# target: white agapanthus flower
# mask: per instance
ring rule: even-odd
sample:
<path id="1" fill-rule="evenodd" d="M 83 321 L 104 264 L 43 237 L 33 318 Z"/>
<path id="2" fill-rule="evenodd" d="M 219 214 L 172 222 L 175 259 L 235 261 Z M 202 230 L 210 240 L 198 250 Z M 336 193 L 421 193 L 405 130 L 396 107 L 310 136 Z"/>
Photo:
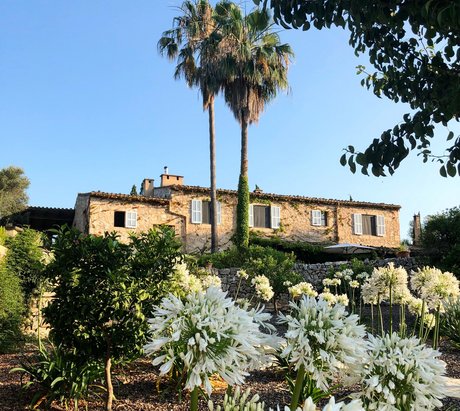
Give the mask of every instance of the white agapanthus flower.
<path id="1" fill-rule="evenodd" d="M 302 296 L 300 295 L 305 295 L 313 297 L 317 296 L 318 294 L 313 288 L 312 284 L 311 284 L 307 282 L 301 282 L 297 284 L 288 288 L 288 291 L 292 298 L 296 298 Z"/>
<path id="2" fill-rule="evenodd" d="M 289 315 L 280 314 L 280 322 L 289 325 L 285 336 L 287 344 L 281 355 L 293 363 L 296 371 L 302 364 L 307 372 L 316 383 L 318 388 L 326 391 L 331 381 L 338 376 L 348 377 L 352 375 L 359 375 L 363 364 L 362 360 L 366 352 L 366 346 L 364 340 L 365 330 L 363 325 L 358 325 L 359 317 L 355 315 L 347 315 L 344 305 L 338 304 L 331 306 L 321 296 L 317 301 L 315 298 L 303 296 L 297 303 L 290 302 L 291 311 Z M 351 382 L 347 377 L 344 382 Z"/>
<path id="3" fill-rule="evenodd" d="M 421 295 L 426 284 L 429 280 L 438 277 L 442 273 L 439 269 L 432 267 L 425 266 L 415 271 L 411 271 L 410 283 L 412 290 Z"/>
<path id="4" fill-rule="evenodd" d="M 407 299 L 407 297 L 410 293 L 407 286 L 408 282 L 408 278 L 407 271 L 402 267 L 395 267 L 393 263 L 390 263 L 385 267 L 374 268 L 372 275 L 367 279 L 362 288 L 363 302 L 372 304 L 379 303 L 384 300 L 388 300 L 390 296 L 390 288 L 391 288 L 393 300 L 394 303 L 403 303 L 402 299 Z"/>
<path id="5" fill-rule="evenodd" d="M 356 288 L 355 289 L 360 287 L 360 285 L 359 281 L 355 280 L 353 280 L 349 282 L 349 286 L 352 288 Z"/>
<path id="6" fill-rule="evenodd" d="M 409 410 L 414 411 L 432 410 L 442 406 L 440 399 L 444 397 L 444 387 L 442 376 L 445 371 L 445 363 L 438 359 L 440 352 L 427 347 L 416 338 L 402 338 L 396 333 L 382 337 L 369 336 L 366 373 L 361 382 L 363 388 L 360 397 L 364 404 L 366 410 L 387 411 Z"/>
<path id="7" fill-rule="evenodd" d="M 339 286 L 341 283 L 341 279 L 337 278 L 324 278 L 322 282 L 324 286 L 328 287 L 331 286 Z"/>
<path id="8" fill-rule="evenodd" d="M 344 402 L 340 402 L 336 403 L 334 397 L 331 397 L 329 401 L 322 409 L 322 411 L 365 411 L 362 404 L 361 400 L 353 400 L 347 404 Z M 308 397 L 301 407 L 297 407 L 296 411 L 319 411 L 320 409 L 316 407 L 316 406 L 311 397 Z M 290 408 L 287 406 L 285 406 L 284 411 L 290 411 Z M 279 406 L 277 410 L 280 410 Z"/>
<path id="9" fill-rule="evenodd" d="M 202 286 L 204 290 L 210 287 L 221 288 L 221 280 L 219 276 L 215 275 L 207 275 L 204 277 L 200 278 Z"/>
<path id="10" fill-rule="evenodd" d="M 460 294 L 459 280 L 450 272 L 439 272 L 437 276 L 430 277 L 421 289 L 421 299 L 425 301 L 428 307 L 434 309 L 439 309 L 443 310 L 443 304 L 451 298 L 457 298 Z"/>
<path id="11" fill-rule="evenodd" d="M 257 310 L 249 312 L 238 307 L 232 299 L 226 297 L 226 293 L 217 288 L 211 287 L 204 292 L 191 293 L 183 301 L 171 294 L 162 300 L 161 306 L 155 308 L 153 318 L 149 319 L 150 329 L 152 333 L 151 340 L 144 347 L 146 354 L 154 356 L 153 365 L 161 365 L 160 374 L 167 374 L 174 365 L 180 365 L 187 374 L 185 388 L 191 391 L 196 387 L 203 387 L 209 395 L 213 391 L 208 377 L 216 372 L 230 385 L 238 385 L 243 383 L 248 370 L 257 368 L 266 363 L 269 359 L 265 352 L 265 346 L 276 347 L 279 342 L 277 337 L 262 332 L 259 325 L 269 319 L 269 315 Z"/>
<path id="12" fill-rule="evenodd" d="M 274 295 L 274 293 L 269 281 L 269 280 L 266 276 L 262 275 L 257 275 L 259 276 L 255 276 L 251 281 L 251 284 L 254 286 L 256 294 L 259 298 L 265 301 L 269 301 Z"/>
<path id="13" fill-rule="evenodd" d="M 247 279 L 249 277 L 248 273 L 244 270 L 239 270 L 236 272 L 236 276 L 243 279 Z"/>

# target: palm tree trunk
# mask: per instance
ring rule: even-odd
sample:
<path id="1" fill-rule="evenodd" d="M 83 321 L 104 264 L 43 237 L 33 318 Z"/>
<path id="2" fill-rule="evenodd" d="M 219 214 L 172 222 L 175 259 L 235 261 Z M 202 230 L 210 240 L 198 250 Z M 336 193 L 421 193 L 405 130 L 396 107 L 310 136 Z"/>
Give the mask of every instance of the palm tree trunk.
<path id="1" fill-rule="evenodd" d="M 238 188 L 237 219 L 236 244 L 240 251 L 244 251 L 248 248 L 249 242 L 249 201 L 248 168 L 247 150 L 248 146 L 248 124 L 247 115 L 244 109 L 242 114 L 241 129 L 241 155 L 240 174 Z"/>
<path id="2" fill-rule="evenodd" d="M 218 251 L 218 244 L 217 209 L 216 174 L 215 142 L 215 129 L 214 106 L 214 96 L 210 96 L 210 102 L 208 107 L 209 117 L 209 139 L 210 149 L 210 179 L 211 195 L 210 193 L 211 201 L 211 252 L 214 253 Z"/>

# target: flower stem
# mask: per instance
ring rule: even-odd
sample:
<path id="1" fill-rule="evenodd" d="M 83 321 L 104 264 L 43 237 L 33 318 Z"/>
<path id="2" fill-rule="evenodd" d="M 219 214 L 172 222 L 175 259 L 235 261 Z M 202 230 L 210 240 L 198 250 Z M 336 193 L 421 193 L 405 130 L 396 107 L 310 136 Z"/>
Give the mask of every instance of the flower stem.
<path id="1" fill-rule="evenodd" d="M 420 320 L 419 338 L 423 341 L 424 341 L 423 337 L 424 333 L 423 334 L 425 311 L 425 300 L 422 301 L 422 306 Z"/>
<path id="2" fill-rule="evenodd" d="M 296 381 L 291 401 L 290 408 L 291 411 L 295 411 L 297 408 L 298 403 L 303 383 L 305 371 L 304 365 L 302 364 L 301 364 L 297 373 Z"/>
<path id="3" fill-rule="evenodd" d="M 195 387 L 191 393 L 191 399 L 190 410 L 193 411 L 198 411 L 198 406 L 199 388 L 197 387 Z"/>
<path id="4" fill-rule="evenodd" d="M 390 335 L 392 335 L 393 331 L 393 301 L 392 288 L 390 284 L 389 291 L 389 327 Z M 382 337 L 383 335 L 383 329 L 382 331 Z"/>

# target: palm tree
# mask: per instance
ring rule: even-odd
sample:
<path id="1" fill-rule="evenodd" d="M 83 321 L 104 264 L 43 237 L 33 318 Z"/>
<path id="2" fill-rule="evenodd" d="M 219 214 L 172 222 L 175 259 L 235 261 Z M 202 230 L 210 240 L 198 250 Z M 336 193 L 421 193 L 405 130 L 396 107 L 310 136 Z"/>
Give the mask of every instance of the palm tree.
<path id="1" fill-rule="evenodd" d="M 216 177 L 214 99 L 220 87 L 220 82 L 217 68 L 219 60 L 216 47 L 218 35 L 213 17 L 213 9 L 207 0 L 198 0 L 194 1 L 186 0 L 180 8 L 183 14 L 175 18 L 172 29 L 164 32 L 158 43 L 159 52 L 172 60 L 178 59 L 174 76 L 176 79 L 184 77 L 189 87 L 198 86 L 201 92 L 203 101 L 203 110 L 208 110 L 209 116 L 210 177 L 211 217 L 211 252 L 216 252 L 218 248 Z"/>
<path id="2" fill-rule="evenodd" d="M 229 2 L 224 2 L 216 5 L 216 20 L 220 27 L 222 40 L 220 46 L 225 59 L 220 65 L 221 76 L 225 79 L 224 90 L 225 100 L 241 127 L 241 155 L 240 172 L 238 188 L 237 222 L 236 245 L 243 250 L 248 247 L 249 233 L 248 223 L 249 211 L 248 162 L 247 152 L 248 148 L 248 125 L 257 122 L 267 103 L 276 97 L 278 91 L 288 89 L 287 73 L 290 60 L 293 56 L 293 52 L 289 44 L 281 44 L 278 34 L 272 30 L 273 23 L 268 11 L 257 9 L 244 17 L 239 7 Z"/>

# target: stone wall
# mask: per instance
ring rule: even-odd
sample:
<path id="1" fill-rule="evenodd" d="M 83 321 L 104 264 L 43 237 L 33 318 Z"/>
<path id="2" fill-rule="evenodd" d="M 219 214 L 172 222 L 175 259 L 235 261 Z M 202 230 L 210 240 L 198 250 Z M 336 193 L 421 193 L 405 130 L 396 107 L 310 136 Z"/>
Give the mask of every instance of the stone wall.
<path id="1" fill-rule="evenodd" d="M 343 265 L 349 265 L 349 261 L 339 261 L 337 262 L 330 262 L 314 264 L 308 264 L 296 263 L 295 269 L 306 281 L 310 283 L 316 288 L 322 288 L 322 281 L 330 271 L 339 271 Z M 402 266 L 409 272 L 412 270 L 416 270 L 419 266 L 414 258 L 390 258 L 372 261 L 366 261 L 366 263 L 376 267 L 382 267 L 387 265 L 388 263 L 393 262 L 397 266 Z"/>
<path id="2" fill-rule="evenodd" d="M 349 265 L 349 261 L 340 261 L 338 262 L 332 262 L 313 264 L 308 264 L 296 263 L 294 270 L 297 272 L 308 282 L 312 284 L 317 289 L 322 288 L 322 280 L 327 276 L 330 271 L 339 271 L 343 265 Z M 239 268 L 228 268 L 226 269 L 214 269 L 215 274 L 221 278 L 222 284 L 222 289 L 229 292 L 229 296 L 233 296 L 238 286 L 239 278 L 235 276 Z M 416 270 L 419 266 L 415 258 L 391 258 L 366 262 L 375 267 L 383 267 L 392 262 L 397 266 L 402 266 L 410 273 L 411 270 Z M 252 292 L 251 288 L 246 286 L 243 279 L 238 296 L 241 297 L 252 297 Z"/>
<path id="3" fill-rule="evenodd" d="M 121 241 L 127 241 L 131 233 L 138 233 L 145 232 L 158 225 L 167 225 L 174 228 L 178 237 L 185 240 L 184 221 L 184 217 L 170 212 L 168 204 L 157 204 L 146 202 L 119 199 L 99 198 L 91 196 L 89 199 L 85 195 L 81 195 L 77 201 L 74 225 L 81 231 L 85 233 L 97 235 L 102 235 L 106 232 L 111 232 L 116 231 L 120 236 Z M 114 211 L 137 211 L 137 228 L 114 227 Z"/>
<path id="4" fill-rule="evenodd" d="M 263 237 L 271 237 L 275 235 L 288 241 L 299 241 L 313 243 L 333 243 L 347 242 L 379 247 L 398 247 L 400 243 L 399 214 L 398 207 L 379 205 L 366 204 L 360 207 L 350 205 L 346 203 L 326 203 L 311 201 L 304 201 L 294 198 L 289 200 L 274 196 L 267 199 L 260 196 L 252 195 L 250 204 L 264 206 L 280 206 L 280 229 L 253 227 L 249 229 Z M 175 213 L 184 216 L 185 232 L 185 248 L 188 253 L 209 251 L 210 245 L 211 228 L 210 224 L 197 224 L 191 222 L 191 208 L 192 200 L 211 201 L 208 192 L 197 190 L 174 191 L 167 187 L 155 188 L 155 196 L 170 199 L 170 210 Z M 236 213 L 237 195 L 224 190 L 218 193 L 218 200 L 221 204 L 221 223 L 218 227 L 220 250 L 225 249 L 229 246 L 236 227 Z M 385 236 L 357 235 L 353 234 L 352 213 L 384 215 L 386 231 Z M 311 210 L 319 210 L 327 213 L 327 226 L 313 226 L 311 222 Z"/>
<path id="5" fill-rule="evenodd" d="M 367 246 L 397 248 L 400 244 L 400 235 L 399 212 L 397 209 L 387 208 L 359 207 L 353 206 L 343 203 L 337 209 L 337 243 L 344 243 L 361 244 Z M 385 223 L 385 236 L 367 235 L 356 235 L 353 231 L 353 214 L 357 214 L 380 215 L 384 217 Z"/>

